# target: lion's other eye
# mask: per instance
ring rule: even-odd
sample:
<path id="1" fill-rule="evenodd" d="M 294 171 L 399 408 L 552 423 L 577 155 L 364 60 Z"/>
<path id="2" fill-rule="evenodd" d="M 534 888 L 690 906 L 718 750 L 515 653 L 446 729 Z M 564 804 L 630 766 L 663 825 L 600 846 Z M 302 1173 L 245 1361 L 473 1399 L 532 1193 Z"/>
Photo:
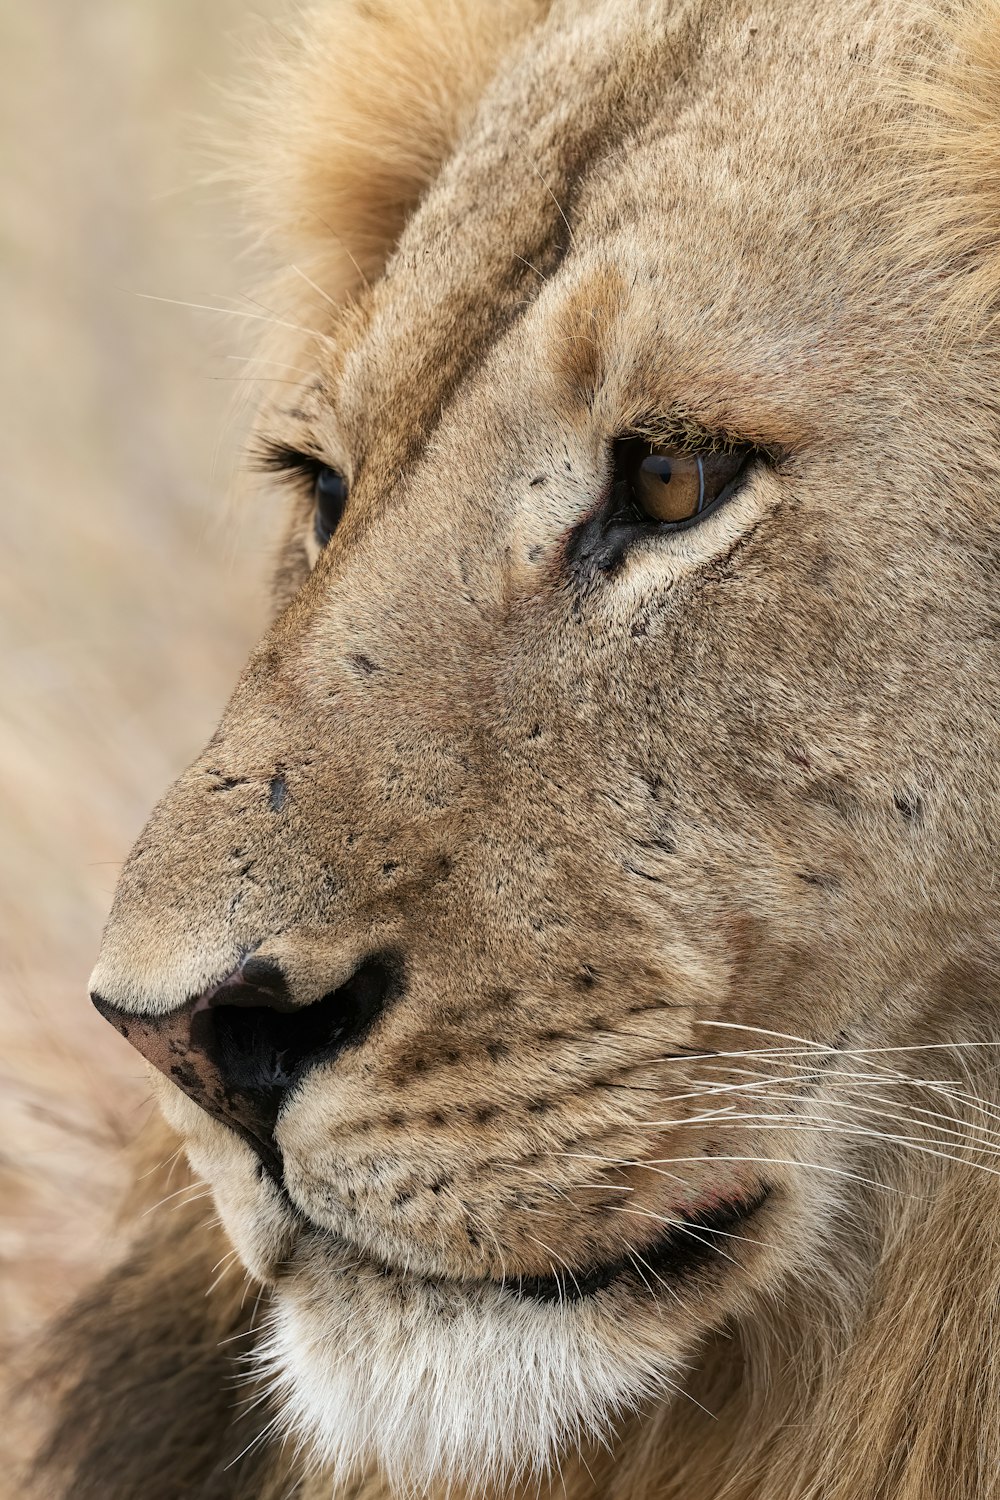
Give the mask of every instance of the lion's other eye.
<path id="1" fill-rule="evenodd" d="M 682 526 L 699 518 L 720 500 L 744 467 L 749 457 L 748 448 L 723 451 L 686 452 L 678 448 L 637 441 L 628 445 L 625 470 L 633 504 L 648 520 L 674 526 Z"/>
<path id="2" fill-rule="evenodd" d="M 342 474 L 327 465 L 322 465 L 317 471 L 314 485 L 315 507 L 315 534 L 321 547 L 328 543 L 342 516 L 347 497 L 347 484 Z"/>

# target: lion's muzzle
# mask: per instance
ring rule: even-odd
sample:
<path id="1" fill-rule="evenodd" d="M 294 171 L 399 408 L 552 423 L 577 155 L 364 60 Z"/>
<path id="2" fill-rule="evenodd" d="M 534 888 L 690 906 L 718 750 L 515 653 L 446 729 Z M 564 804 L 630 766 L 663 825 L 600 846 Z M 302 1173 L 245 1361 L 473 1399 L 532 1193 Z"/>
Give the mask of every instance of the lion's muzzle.
<path id="1" fill-rule="evenodd" d="M 95 991 L 90 997 L 98 1011 L 153 1065 L 201 1107 L 247 1140 L 276 1181 L 282 1181 L 282 1161 L 274 1140 L 274 1127 L 287 1094 L 315 1065 L 329 1061 L 346 1046 L 358 1043 L 402 985 L 402 967 L 394 955 L 378 954 L 363 962 L 347 981 L 312 1004 L 297 1006 L 291 997 L 282 968 L 271 960 L 249 956 L 229 976 L 165 1015 L 138 1015 L 120 1010 Z"/>

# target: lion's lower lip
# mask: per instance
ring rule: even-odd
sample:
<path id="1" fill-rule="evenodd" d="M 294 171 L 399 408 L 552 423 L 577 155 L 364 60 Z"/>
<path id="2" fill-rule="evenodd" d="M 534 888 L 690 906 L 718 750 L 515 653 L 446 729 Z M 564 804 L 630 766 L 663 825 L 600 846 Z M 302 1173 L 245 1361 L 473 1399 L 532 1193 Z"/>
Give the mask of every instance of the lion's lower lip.
<path id="1" fill-rule="evenodd" d="M 520 1277 L 506 1281 L 505 1288 L 518 1297 L 543 1302 L 572 1302 L 584 1300 L 626 1278 L 655 1297 L 658 1288 L 670 1288 L 708 1269 L 718 1256 L 733 1258 L 743 1226 L 765 1205 L 772 1189 L 765 1184 L 752 1196 L 726 1201 L 668 1226 L 656 1240 L 639 1250 L 628 1250 L 615 1260 L 573 1271 L 568 1269 L 549 1276 Z"/>
<path id="2" fill-rule="evenodd" d="M 765 1183 L 754 1193 L 720 1202 L 668 1225 L 658 1237 L 639 1248 L 629 1248 L 614 1260 L 544 1275 L 513 1275 L 491 1282 L 471 1282 L 466 1285 L 492 1286 L 517 1299 L 547 1303 L 579 1303 L 621 1283 L 653 1298 L 661 1291 L 673 1291 L 684 1281 L 709 1272 L 717 1261 L 735 1262 L 741 1244 L 755 1244 L 742 1233 L 749 1221 L 764 1207 L 773 1189 Z M 406 1273 L 379 1260 L 361 1255 L 380 1275 L 423 1281 L 440 1288 L 462 1284 L 431 1275 L 423 1276 L 411 1270 Z M 313 1223 L 296 1208 L 295 1213 L 307 1223 L 314 1237 L 344 1250 L 346 1243 L 330 1231 Z M 357 1257 L 356 1247 L 351 1247 L 351 1255 Z"/>

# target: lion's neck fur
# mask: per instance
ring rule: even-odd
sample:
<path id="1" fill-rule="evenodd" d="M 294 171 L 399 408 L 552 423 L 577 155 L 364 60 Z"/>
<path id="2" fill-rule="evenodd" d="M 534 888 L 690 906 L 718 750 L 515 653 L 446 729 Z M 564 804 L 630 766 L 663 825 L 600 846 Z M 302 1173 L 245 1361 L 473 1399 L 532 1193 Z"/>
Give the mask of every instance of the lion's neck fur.
<path id="1" fill-rule="evenodd" d="M 829 1247 L 776 1292 L 773 1304 L 718 1332 L 699 1354 L 683 1394 L 627 1420 L 611 1449 L 566 1456 L 548 1493 L 579 1500 L 987 1500 L 1000 1493 L 1000 1368 L 996 1316 L 1000 1287 L 1000 1235 L 994 1229 L 994 1177 L 977 1166 L 941 1161 L 909 1180 L 897 1171 L 892 1193 L 871 1195 L 870 1216 L 830 1235 Z M 294 1496 L 299 1500 L 330 1500 L 331 1478 L 312 1473 L 265 1432 L 273 1412 L 239 1405 L 257 1294 L 233 1271 L 218 1282 L 216 1264 L 228 1251 L 217 1225 L 205 1223 L 207 1204 L 182 1200 L 179 1209 L 166 1203 L 124 1265 L 74 1308 L 49 1350 L 47 1376 L 60 1412 L 32 1494 L 88 1500 L 172 1500 L 178 1493 L 221 1500 Z M 340 1492 L 341 1500 L 389 1500 L 389 1490 L 373 1474 Z M 490 1500 L 525 1500 L 540 1493 L 535 1480 L 520 1492 Z M 167 1191 L 159 1173 L 144 1182 L 144 1196 Z"/>
<path id="2" fill-rule="evenodd" d="M 982 1500 L 1000 1493 L 1000 1368 L 996 1316 L 1000 1287 L 1000 1236 L 996 1233 L 994 1180 L 977 1166 L 948 1163 L 938 1173 L 902 1178 L 876 1234 L 872 1224 L 838 1235 L 827 1260 L 803 1268 L 791 1285 L 776 1294 L 775 1306 L 711 1341 L 683 1397 L 632 1425 L 620 1445 L 609 1482 L 599 1493 L 618 1500 L 839 1500 Z"/>

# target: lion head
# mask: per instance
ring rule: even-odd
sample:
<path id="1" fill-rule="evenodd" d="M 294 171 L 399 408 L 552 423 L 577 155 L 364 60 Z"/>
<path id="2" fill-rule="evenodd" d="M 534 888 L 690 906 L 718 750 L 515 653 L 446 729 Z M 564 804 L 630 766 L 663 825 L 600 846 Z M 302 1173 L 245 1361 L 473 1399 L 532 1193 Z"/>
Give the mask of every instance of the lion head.
<path id="1" fill-rule="evenodd" d="M 277 354 L 297 374 L 262 411 L 254 447 L 288 509 L 275 620 L 254 652 L 211 743 L 159 804 L 124 868 L 92 986 L 95 1003 L 164 1076 L 157 1091 L 247 1268 L 270 1288 L 270 1332 L 257 1357 L 276 1387 L 285 1424 L 340 1473 L 375 1461 L 400 1485 L 508 1482 L 609 1433 L 625 1411 L 661 1412 L 696 1369 L 726 1370 L 725 1332 L 754 1327 L 776 1383 L 783 1318 L 856 1333 L 899 1224 L 918 1225 L 932 1184 L 989 1154 L 990 1042 L 996 1039 L 999 435 L 994 373 L 997 216 L 982 155 L 998 70 L 974 13 L 943 19 L 901 4 L 668 5 L 595 0 L 365 4 L 330 4 L 276 70 L 260 177 L 286 273 Z"/>

